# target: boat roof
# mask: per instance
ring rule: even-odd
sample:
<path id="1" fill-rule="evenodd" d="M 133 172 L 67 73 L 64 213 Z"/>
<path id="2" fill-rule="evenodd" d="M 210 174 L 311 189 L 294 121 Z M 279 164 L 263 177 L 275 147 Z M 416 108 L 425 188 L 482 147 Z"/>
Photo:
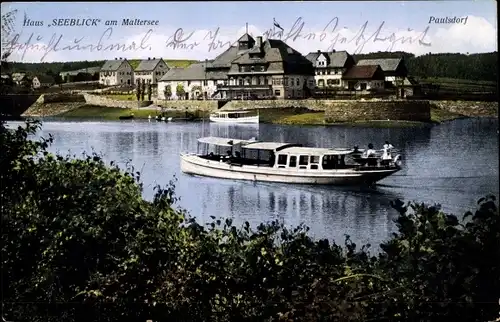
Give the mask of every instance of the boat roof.
<path id="1" fill-rule="evenodd" d="M 224 114 L 235 113 L 242 114 L 251 113 L 251 111 L 245 110 L 227 110 L 223 111 L 217 111 L 214 113 L 219 114 Z"/>
<path id="2" fill-rule="evenodd" d="M 306 147 L 288 147 L 281 150 L 280 154 L 311 155 L 346 155 L 351 153 L 355 150 L 351 149 L 339 149 L 341 148 L 333 149 L 324 148 Z"/>
<path id="3" fill-rule="evenodd" d="M 285 148 L 296 146 L 302 146 L 299 144 L 286 143 L 270 142 L 257 142 L 253 143 L 250 143 L 242 147 L 246 149 L 267 150 L 273 150 L 277 151 L 281 150 Z"/>
<path id="4" fill-rule="evenodd" d="M 229 147 L 236 144 L 247 144 L 256 141 L 250 140 L 246 140 L 236 139 L 217 137 L 203 137 L 198 139 L 198 142 L 220 146 Z"/>

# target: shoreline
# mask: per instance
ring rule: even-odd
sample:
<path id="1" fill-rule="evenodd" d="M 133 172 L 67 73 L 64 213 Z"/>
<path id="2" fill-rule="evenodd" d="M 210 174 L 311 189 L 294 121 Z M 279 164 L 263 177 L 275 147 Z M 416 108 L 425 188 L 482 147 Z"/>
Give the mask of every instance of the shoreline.
<path id="1" fill-rule="evenodd" d="M 431 109 L 431 118 L 430 122 L 396 120 L 363 120 L 343 122 L 326 122 L 324 111 L 313 111 L 302 108 L 267 108 L 259 109 L 261 124 L 272 124 L 302 126 L 336 126 L 385 128 L 398 127 L 414 127 L 436 125 L 454 120 L 475 117 L 498 117 L 498 112 L 491 110 L 478 112 L 472 109 L 468 115 L 453 111 L 434 105 Z M 129 117 L 133 112 L 133 119 L 142 119 L 147 120 L 149 115 L 153 118 L 162 113 L 158 110 L 150 108 L 122 108 L 91 105 L 81 102 L 67 102 L 63 103 L 47 103 L 34 105 L 21 117 L 28 117 L 59 119 L 99 120 L 119 121 L 121 117 Z M 163 116 L 183 119 L 192 118 L 188 121 L 203 121 L 204 117 L 208 121 L 209 111 L 195 110 L 186 111 L 169 109 L 163 113 Z"/>

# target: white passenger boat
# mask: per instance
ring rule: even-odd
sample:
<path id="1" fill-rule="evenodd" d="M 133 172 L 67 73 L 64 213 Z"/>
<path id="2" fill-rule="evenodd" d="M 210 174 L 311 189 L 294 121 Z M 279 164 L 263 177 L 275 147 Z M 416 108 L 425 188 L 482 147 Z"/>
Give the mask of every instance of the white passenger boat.
<path id="1" fill-rule="evenodd" d="M 341 185 L 370 185 L 400 170 L 400 156 L 396 155 L 388 161 L 380 159 L 374 164 L 373 162 L 368 165 L 359 164 L 356 160 L 359 156 L 359 150 L 349 149 L 336 149 L 305 147 L 299 144 L 271 142 L 265 142 L 254 140 L 243 140 L 215 137 L 206 137 L 198 139 L 198 151 L 201 143 L 204 148 L 203 153 L 181 153 L 181 171 L 188 174 L 230 179 L 272 182 L 310 184 Z"/>
<path id="2" fill-rule="evenodd" d="M 219 111 L 215 112 L 210 115 L 210 122 L 227 123 L 259 123 L 259 115 L 251 115 L 255 112 L 249 111 L 240 110 L 236 111 Z"/>

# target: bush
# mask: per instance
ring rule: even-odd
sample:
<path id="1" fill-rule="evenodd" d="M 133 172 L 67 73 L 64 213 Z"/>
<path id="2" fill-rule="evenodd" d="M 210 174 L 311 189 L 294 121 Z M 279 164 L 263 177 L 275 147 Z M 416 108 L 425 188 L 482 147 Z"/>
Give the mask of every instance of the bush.
<path id="1" fill-rule="evenodd" d="M 381 247 L 383 252 L 376 256 L 370 256 L 369 245 L 359 248 L 347 236 L 344 247 L 309 238 L 306 226 L 289 229 L 274 221 L 251 230 L 247 222 L 239 229 L 229 220 L 213 219 L 212 223 L 202 226 L 182 210 L 176 208 L 173 182 L 165 188 L 158 187 L 153 202 L 143 200 L 139 173 L 129 166 L 124 172 L 113 164 L 107 165 L 95 154 L 78 159 L 53 155 L 46 150 L 53 138 L 31 141 L 28 137 L 36 132 L 40 123 L 28 122 L 27 127 L 10 130 L 0 125 L 2 237 L 3 311 L 7 320 L 14 321 L 175 321 L 259 321 L 283 320 L 304 321 L 441 321 L 445 315 L 459 320 L 485 321 L 497 315 L 500 284 L 500 220 L 494 198 L 483 199 L 474 215 L 467 213 L 467 223 L 461 225 L 456 217 L 442 213 L 438 207 L 397 202 L 393 205 L 401 214 L 397 221 L 398 233 Z"/>

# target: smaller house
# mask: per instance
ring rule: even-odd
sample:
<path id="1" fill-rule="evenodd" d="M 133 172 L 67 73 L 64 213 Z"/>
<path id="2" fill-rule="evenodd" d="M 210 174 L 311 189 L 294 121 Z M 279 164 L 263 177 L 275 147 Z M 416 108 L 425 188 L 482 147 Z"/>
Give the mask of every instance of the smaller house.
<path id="1" fill-rule="evenodd" d="M 360 91 L 365 90 L 369 90 L 384 89 L 384 73 L 379 65 L 365 65 L 361 66 L 355 65 L 345 73 L 343 77 L 346 83 L 346 88 L 349 90 L 356 90 Z"/>
<path id="2" fill-rule="evenodd" d="M 196 63 L 184 68 L 172 68 L 158 81 L 158 98 L 163 99 L 186 99 L 193 98 L 195 99 L 202 95 L 205 77 L 205 71 L 204 64 L 200 63 Z M 170 98 L 165 96 L 165 90 L 168 86 L 170 87 L 171 94 Z M 182 90 L 177 91 L 178 88 Z"/>
<path id="3" fill-rule="evenodd" d="M 38 75 L 32 78 L 32 87 L 35 89 L 39 88 L 43 88 L 50 87 L 55 84 L 54 78 L 52 76 L 46 75 Z"/>
<path id="4" fill-rule="evenodd" d="M 17 85 L 21 85 L 22 82 L 26 76 L 26 73 L 14 73 L 13 72 L 12 77 L 13 82 L 17 84 Z"/>
<path id="5" fill-rule="evenodd" d="M 99 83 L 110 86 L 123 85 L 132 85 L 134 76 L 133 69 L 128 60 L 120 58 L 116 58 L 113 60 L 108 60 L 101 68 L 99 75 Z"/>
<path id="6" fill-rule="evenodd" d="M 385 81 L 392 85 L 396 85 L 404 80 L 408 75 L 408 70 L 406 66 L 405 62 L 403 58 L 385 58 L 381 59 L 364 59 L 357 62 L 356 66 L 368 66 L 379 65 L 384 73 Z"/>
<path id="7" fill-rule="evenodd" d="M 312 62 L 315 70 L 314 74 L 315 74 L 314 78 L 315 86 L 320 88 L 325 87 L 335 87 L 340 88 L 344 87 L 342 76 L 345 72 L 355 65 L 354 59 L 350 54 L 345 51 L 339 51 L 323 52 L 319 50 L 316 52 L 312 52 L 306 55 L 306 58 Z"/>
<path id="8" fill-rule="evenodd" d="M 134 75 L 135 83 L 142 82 L 148 83 L 156 85 L 161 78 L 168 72 L 170 68 L 168 66 L 161 58 L 157 59 L 154 57 L 146 60 L 142 60 L 134 71 Z"/>

